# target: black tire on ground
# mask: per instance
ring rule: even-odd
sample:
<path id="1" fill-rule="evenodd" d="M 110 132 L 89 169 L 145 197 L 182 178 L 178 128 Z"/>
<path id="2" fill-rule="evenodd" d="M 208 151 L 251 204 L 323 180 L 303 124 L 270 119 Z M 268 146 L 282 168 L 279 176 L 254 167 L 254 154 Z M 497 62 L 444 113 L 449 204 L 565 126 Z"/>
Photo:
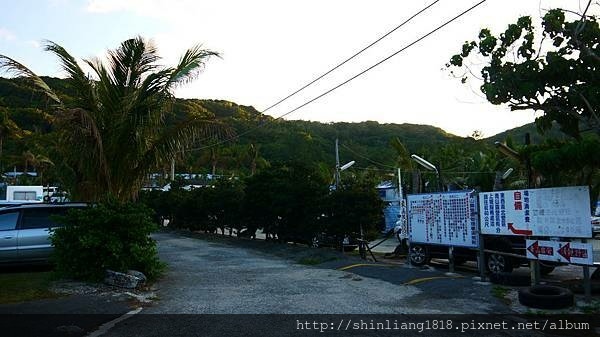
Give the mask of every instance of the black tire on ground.
<path id="1" fill-rule="evenodd" d="M 574 294 L 568 289 L 560 287 L 547 285 L 537 285 L 519 290 L 519 302 L 524 305 L 529 307 L 541 309 L 560 309 L 573 306 L 574 302 Z"/>
<path id="2" fill-rule="evenodd" d="M 426 247 L 422 245 L 416 244 L 411 244 L 410 247 L 409 253 L 409 257 L 410 263 L 414 266 L 422 266 L 429 263 L 430 259 L 429 253 Z"/>

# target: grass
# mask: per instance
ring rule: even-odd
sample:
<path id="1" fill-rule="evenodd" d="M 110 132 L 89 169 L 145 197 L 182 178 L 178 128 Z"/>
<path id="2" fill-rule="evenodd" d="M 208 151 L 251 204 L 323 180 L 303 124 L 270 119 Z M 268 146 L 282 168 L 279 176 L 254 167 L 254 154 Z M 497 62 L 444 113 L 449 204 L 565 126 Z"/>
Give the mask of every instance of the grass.
<path id="1" fill-rule="evenodd" d="M 506 304 L 509 304 L 510 302 L 506 297 L 510 290 L 510 288 L 494 285 L 491 290 L 493 296 L 499 299 Z"/>
<path id="2" fill-rule="evenodd" d="M 596 314 L 600 312 L 600 301 L 595 300 L 590 303 L 578 307 L 584 314 Z"/>
<path id="3" fill-rule="evenodd" d="M 50 271 L 42 271 L 40 272 L 18 272 L 4 273 L 0 274 L 0 304 L 21 302 L 39 299 L 50 298 L 55 298 L 60 296 L 49 290 L 51 284 L 54 279 L 54 274 Z"/>

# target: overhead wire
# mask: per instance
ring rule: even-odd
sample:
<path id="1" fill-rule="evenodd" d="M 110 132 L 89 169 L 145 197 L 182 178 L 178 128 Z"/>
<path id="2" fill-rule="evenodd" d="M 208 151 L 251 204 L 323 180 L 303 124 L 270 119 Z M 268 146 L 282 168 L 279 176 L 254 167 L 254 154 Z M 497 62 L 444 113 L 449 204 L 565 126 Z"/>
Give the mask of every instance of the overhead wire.
<path id="1" fill-rule="evenodd" d="M 259 112 L 261 115 L 299 93 L 310 86 L 323 78 L 358 56 L 393 33 L 436 4 L 442 0 L 436 0 L 420 10 L 372 42 L 339 63 L 322 74 L 318 76 L 290 94 L 286 96 Z M 211 139 L 210 136 L 199 141 Z M 282 118 L 283 116 L 275 117 L 276 120 Z M 237 138 L 241 135 L 233 136 L 233 139 Z M 258 127 L 263 127 L 260 123 Z"/>
<path id="2" fill-rule="evenodd" d="M 277 118 L 269 121 L 263 121 L 257 126 L 246 131 L 224 140 L 201 147 L 190 149 L 187 151 L 194 151 L 206 149 L 221 145 L 254 131 L 259 128 L 274 120 L 280 119 L 302 108 L 327 95 L 366 73 L 404 51 L 438 31 L 454 21 L 465 15 L 488 0 L 482 0 L 445 22 L 429 32 L 422 36 L 400 49 L 360 72 L 326 91 L 281 115 Z"/>

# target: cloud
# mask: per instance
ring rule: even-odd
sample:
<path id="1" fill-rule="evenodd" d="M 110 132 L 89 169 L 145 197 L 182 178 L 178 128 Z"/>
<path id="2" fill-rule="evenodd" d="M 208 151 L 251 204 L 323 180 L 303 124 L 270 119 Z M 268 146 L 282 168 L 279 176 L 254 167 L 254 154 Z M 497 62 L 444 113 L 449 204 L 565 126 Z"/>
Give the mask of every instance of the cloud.
<path id="1" fill-rule="evenodd" d="M 12 32 L 7 29 L 0 27 L 0 40 L 2 40 L 11 41 L 16 39 L 16 37 Z"/>
<path id="2" fill-rule="evenodd" d="M 25 43 L 29 46 L 30 46 L 36 49 L 40 49 L 41 47 L 41 45 L 39 41 L 33 40 L 27 40 Z"/>

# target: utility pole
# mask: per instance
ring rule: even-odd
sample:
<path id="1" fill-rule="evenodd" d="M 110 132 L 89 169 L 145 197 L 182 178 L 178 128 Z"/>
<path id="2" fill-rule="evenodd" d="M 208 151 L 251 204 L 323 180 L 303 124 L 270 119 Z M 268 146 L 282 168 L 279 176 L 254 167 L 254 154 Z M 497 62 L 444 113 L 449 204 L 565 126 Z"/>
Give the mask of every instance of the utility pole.
<path id="1" fill-rule="evenodd" d="M 338 190 L 340 182 L 340 169 L 339 150 L 339 143 L 338 138 L 336 138 L 335 143 L 336 166 L 335 177 L 335 184 L 336 190 Z"/>
<path id="2" fill-rule="evenodd" d="M 175 158 L 173 158 L 171 162 L 170 179 L 172 181 L 176 180 L 175 179 Z"/>

